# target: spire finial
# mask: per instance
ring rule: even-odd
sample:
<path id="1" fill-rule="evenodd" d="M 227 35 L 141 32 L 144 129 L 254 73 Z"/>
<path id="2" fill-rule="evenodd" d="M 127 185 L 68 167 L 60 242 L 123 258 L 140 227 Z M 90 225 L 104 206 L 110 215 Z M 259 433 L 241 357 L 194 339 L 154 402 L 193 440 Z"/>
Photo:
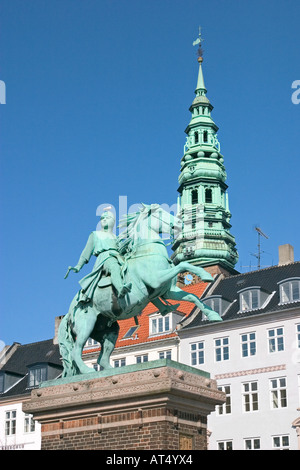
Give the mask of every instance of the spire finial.
<path id="1" fill-rule="evenodd" d="M 203 52 L 204 52 L 202 48 L 202 42 L 205 40 L 202 38 L 201 31 L 201 26 L 199 26 L 199 31 L 198 38 L 193 42 L 193 46 L 200 44 L 199 45 L 197 52 L 198 56 L 198 62 L 202 62 L 203 60 Z"/>

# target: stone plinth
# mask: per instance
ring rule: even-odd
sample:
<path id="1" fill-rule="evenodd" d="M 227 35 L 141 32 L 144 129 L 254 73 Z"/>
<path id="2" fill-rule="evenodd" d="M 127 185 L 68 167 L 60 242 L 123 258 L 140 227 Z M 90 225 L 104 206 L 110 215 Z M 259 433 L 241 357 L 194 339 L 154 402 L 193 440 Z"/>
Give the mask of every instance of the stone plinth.
<path id="1" fill-rule="evenodd" d="M 32 414 L 42 425 L 42 450 L 82 450 L 87 449 L 110 450 L 179 450 L 183 449 L 200 450 L 207 448 L 207 417 L 214 409 L 216 405 L 225 403 L 225 395 L 217 389 L 216 382 L 210 378 L 208 373 L 168 360 L 160 360 L 147 363 L 63 379 L 43 383 L 39 388 L 32 391 L 31 400 L 23 405 L 23 411 Z"/>

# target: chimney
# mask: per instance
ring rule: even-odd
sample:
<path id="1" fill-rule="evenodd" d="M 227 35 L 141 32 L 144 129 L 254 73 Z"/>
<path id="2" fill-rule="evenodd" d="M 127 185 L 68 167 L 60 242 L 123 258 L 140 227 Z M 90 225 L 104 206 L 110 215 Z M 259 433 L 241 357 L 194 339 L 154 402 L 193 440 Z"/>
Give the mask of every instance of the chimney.
<path id="1" fill-rule="evenodd" d="M 58 331 L 61 321 L 64 316 L 64 315 L 60 316 L 55 317 L 55 332 L 53 340 L 53 344 L 58 344 Z"/>
<path id="2" fill-rule="evenodd" d="M 279 262 L 278 264 L 279 266 L 292 263 L 294 262 L 294 248 L 290 244 L 286 244 L 284 245 L 280 245 L 279 248 Z"/>

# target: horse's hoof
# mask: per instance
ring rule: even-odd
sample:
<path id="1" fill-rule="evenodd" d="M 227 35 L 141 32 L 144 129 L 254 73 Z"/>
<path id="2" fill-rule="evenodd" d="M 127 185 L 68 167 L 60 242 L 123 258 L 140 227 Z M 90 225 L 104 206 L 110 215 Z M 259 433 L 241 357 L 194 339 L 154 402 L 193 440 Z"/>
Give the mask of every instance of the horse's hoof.
<path id="1" fill-rule="evenodd" d="M 210 310 L 207 314 L 204 310 L 204 314 L 206 315 L 208 320 L 211 321 L 223 321 L 219 314 L 217 312 L 211 311 Z"/>

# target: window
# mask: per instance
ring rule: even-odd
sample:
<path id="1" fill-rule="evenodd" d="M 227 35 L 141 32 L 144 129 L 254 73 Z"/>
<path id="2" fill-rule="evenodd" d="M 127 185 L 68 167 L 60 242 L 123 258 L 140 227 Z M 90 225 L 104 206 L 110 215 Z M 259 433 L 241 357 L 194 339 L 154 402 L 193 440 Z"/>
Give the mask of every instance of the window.
<path id="1" fill-rule="evenodd" d="M 142 355 L 136 356 L 136 362 L 137 364 L 145 362 L 148 362 L 148 354 L 146 354 Z"/>
<path id="2" fill-rule="evenodd" d="M 137 331 L 137 330 L 139 327 L 139 325 L 134 326 L 130 327 L 128 331 L 127 331 L 123 337 L 123 339 L 131 338 L 134 339 L 133 336 Z M 137 336 L 136 334 L 135 339 Z"/>
<path id="3" fill-rule="evenodd" d="M 229 360 L 229 339 L 230 338 L 226 337 L 224 338 L 220 338 L 215 340 L 215 358 L 216 362 L 225 361 L 225 360 Z"/>
<path id="4" fill-rule="evenodd" d="M 226 386 L 222 386 L 218 387 L 218 390 L 225 392 L 226 396 L 226 401 L 223 405 L 219 405 L 216 407 L 216 411 L 217 415 L 231 414 L 231 389 L 229 385 L 224 385 Z"/>
<path id="5" fill-rule="evenodd" d="M 222 314 L 221 309 L 221 298 L 210 298 L 212 299 L 205 300 L 206 305 L 210 306 L 209 307 L 220 315 Z"/>
<path id="6" fill-rule="evenodd" d="M 275 378 L 270 380 L 271 405 L 271 409 L 286 408 L 287 406 L 287 395 L 286 378 L 282 377 L 284 378 Z"/>
<path id="7" fill-rule="evenodd" d="M 300 300 L 300 279 L 291 279 L 283 281 L 279 284 L 280 294 L 280 303 L 287 303 Z"/>
<path id="8" fill-rule="evenodd" d="M 191 350 L 190 348 L 191 354 L 191 365 L 194 366 L 199 365 L 204 363 L 204 342 L 202 341 L 200 342 L 199 342 L 191 344 Z"/>
<path id="9" fill-rule="evenodd" d="M 231 302 L 219 295 L 217 296 L 213 296 L 206 298 L 203 299 L 206 305 L 216 312 L 221 316 L 223 315 L 229 306 Z M 205 315 L 203 315 L 203 319 L 207 319 Z"/>
<path id="10" fill-rule="evenodd" d="M 209 132 L 205 131 L 203 133 L 203 142 L 206 143 L 208 142 L 208 133 Z"/>
<path id="11" fill-rule="evenodd" d="M 165 333 L 170 331 L 170 315 L 169 315 L 162 317 L 163 316 L 158 316 L 154 318 L 151 318 L 150 329 L 150 334 L 154 334 Z"/>
<path id="12" fill-rule="evenodd" d="M 2 373 L 0 373 L 0 393 L 3 393 L 4 391 L 4 374 Z"/>
<path id="13" fill-rule="evenodd" d="M 193 189 L 191 194 L 192 196 L 192 204 L 195 205 L 193 204 L 198 204 L 198 193 L 197 189 Z"/>
<path id="14" fill-rule="evenodd" d="M 258 383 L 256 382 L 248 382 L 242 384 L 243 390 L 243 411 L 246 412 L 250 412 L 257 411 L 258 409 Z"/>
<path id="15" fill-rule="evenodd" d="M 260 439 L 258 438 L 249 438 L 244 440 L 244 449 L 247 450 L 256 450 L 260 449 Z"/>
<path id="16" fill-rule="evenodd" d="M 273 448 L 277 450 L 288 450 L 289 448 L 289 436 L 287 435 L 283 435 L 281 436 L 274 436 L 273 439 Z"/>
<path id="17" fill-rule="evenodd" d="M 5 434 L 6 436 L 11 435 L 15 435 L 16 433 L 16 410 L 11 410 L 13 411 L 6 411 L 5 416 Z"/>
<path id="18" fill-rule="evenodd" d="M 256 354 L 256 336 L 255 332 L 251 332 L 253 333 L 246 333 L 241 335 L 241 353 L 242 357 L 246 357 L 253 356 Z"/>
<path id="19" fill-rule="evenodd" d="M 212 189 L 208 188 L 206 188 L 205 191 L 205 202 L 208 203 L 212 203 L 213 199 L 212 201 Z"/>
<path id="20" fill-rule="evenodd" d="M 86 348 L 97 347 L 101 344 L 95 340 L 91 338 L 87 338 L 89 339 L 87 340 L 84 347 Z"/>
<path id="21" fill-rule="evenodd" d="M 32 416 L 33 415 L 25 414 L 24 421 L 24 433 L 28 433 L 36 431 L 35 430 L 35 422 Z"/>
<path id="22" fill-rule="evenodd" d="M 30 368 L 29 373 L 29 387 L 33 387 L 38 385 L 42 382 L 46 380 L 47 380 L 47 369 L 46 365 L 41 365 Z"/>
<path id="23" fill-rule="evenodd" d="M 300 324 L 296 325 L 297 343 L 297 347 L 300 348 Z"/>
<path id="24" fill-rule="evenodd" d="M 194 140 L 195 144 L 197 144 L 199 140 L 199 137 L 198 132 L 195 132 L 194 135 Z"/>
<path id="25" fill-rule="evenodd" d="M 171 350 L 167 350 L 163 351 L 160 351 L 159 354 L 159 359 L 171 359 L 172 353 L 171 355 Z"/>
<path id="26" fill-rule="evenodd" d="M 253 310 L 259 308 L 259 291 L 260 290 L 257 289 L 253 290 L 247 290 L 241 293 L 240 294 L 240 310 L 242 311 L 246 311 Z"/>
<path id="27" fill-rule="evenodd" d="M 122 359 L 118 359 L 114 360 L 114 366 L 115 368 L 122 367 L 126 365 L 126 358 L 120 358 Z"/>
<path id="28" fill-rule="evenodd" d="M 268 335 L 269 351 L 270 353 L 283 351 L 284 349 L 284 342 L 283 329 L 282 327 L 274 329 L 268 330 Z"/>
<path id="29" fill-rule="evenodd" d="M 229 441 L 222 441 L 218 442 L 218 450 L 233 450 L 233 442 L 228 440 Z"/>

